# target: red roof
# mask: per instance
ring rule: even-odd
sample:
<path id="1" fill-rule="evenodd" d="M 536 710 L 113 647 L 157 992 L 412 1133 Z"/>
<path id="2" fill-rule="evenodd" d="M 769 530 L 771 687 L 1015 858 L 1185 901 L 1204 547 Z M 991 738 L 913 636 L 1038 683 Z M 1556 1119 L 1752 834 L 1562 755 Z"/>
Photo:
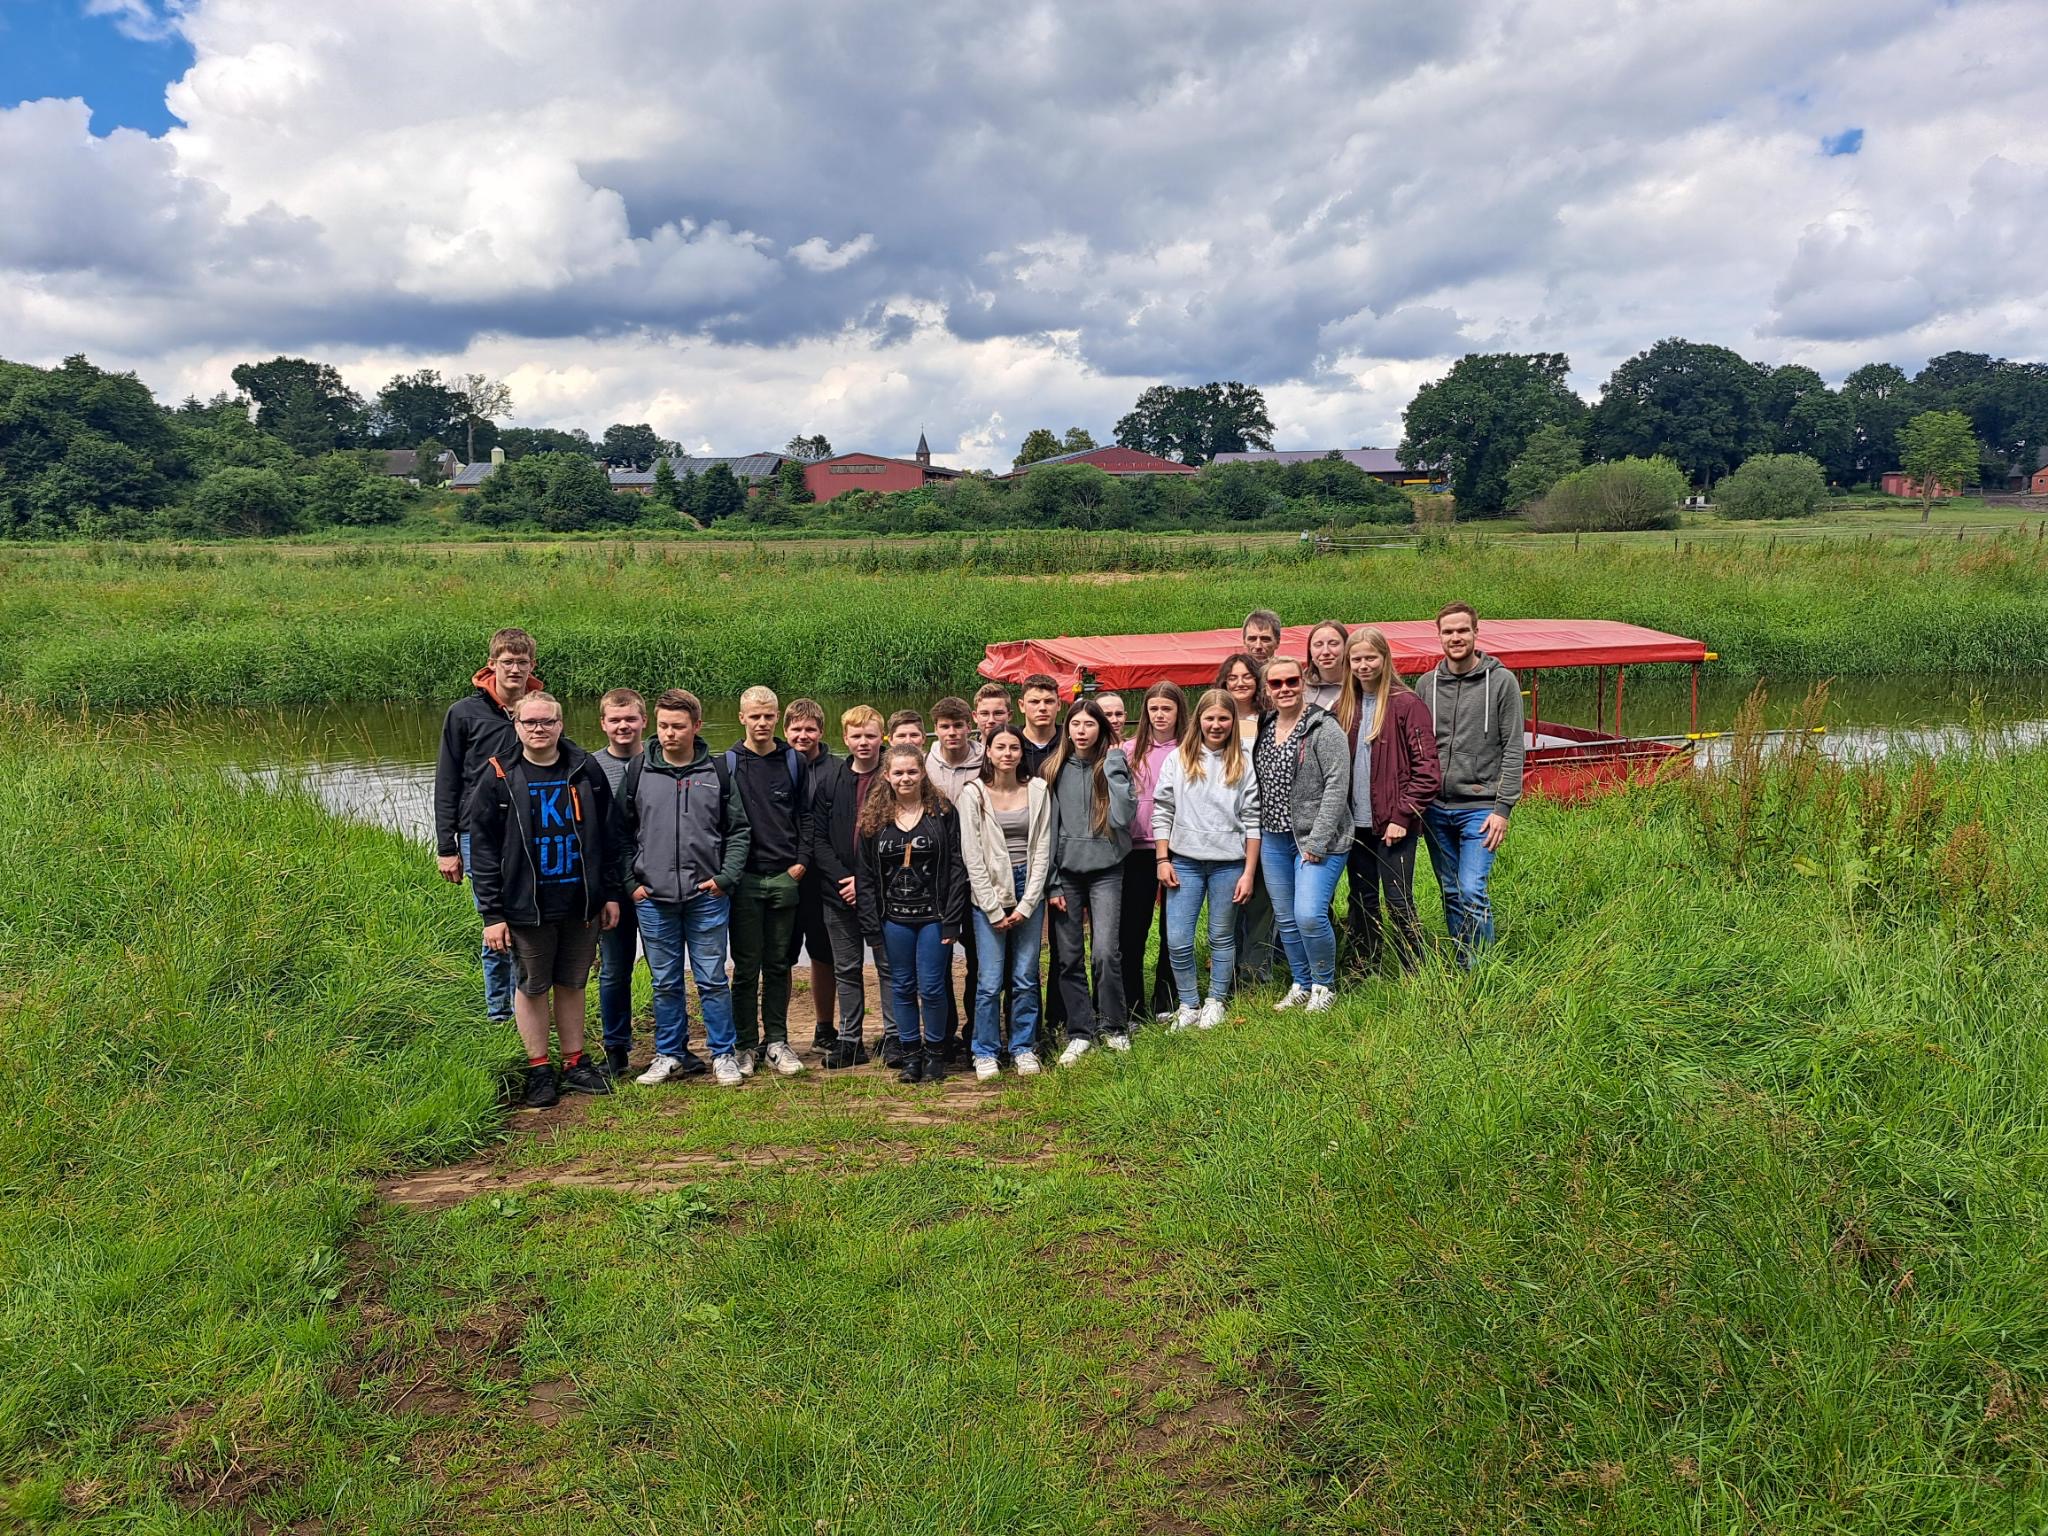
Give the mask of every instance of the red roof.
<path id="1" fill-rule="evenodd" d="M 1165 679 L 1185 686 L 1208 685 L 1227 656 L 1242 649 L 1241 630 L 1233 628 L 1174 634 L 1150 634 L 999 642 L 988 646 L 979 670 L 986 678 L 1016 684 L 1033 673 L 1049 673 L 1065 687 L 1075 684 L 1083 668 L 1105 689 L 1140 688 Z M 1624 623 L 1606 620 L 1486 619 L 1480 625 L 1480 648 L 1512 670 L 1701 661 L 1709 655 L 1703 642 Z M 1441 657 L 1434 620 L 1382 622 L 1399 673 L 1412 676 L 1429 670 Z M 1312 625 L 1294 625 L 1282 632 L 1281 651 L 1303 657 Z"/>
<path id="2" fill-rule="evenodd" d="M 1087 464 L 1114 476 L 1137 475 L 1190 475 L 1198 473 L 1197 468 L 1142 451 L 1114 444 L 1091 448 L 1036 461 L 1012 470 L 1000 478 L 1017 478 L 1036 469 L 1053 465 Z"/>

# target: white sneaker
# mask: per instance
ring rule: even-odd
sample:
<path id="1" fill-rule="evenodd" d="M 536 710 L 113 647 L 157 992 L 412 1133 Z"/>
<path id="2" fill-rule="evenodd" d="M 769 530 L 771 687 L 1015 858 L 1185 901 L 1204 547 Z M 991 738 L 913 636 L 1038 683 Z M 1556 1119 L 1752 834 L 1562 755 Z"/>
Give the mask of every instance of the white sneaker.
<path id="1" fill-rule="evenodd" d="M 657 1054 L 650 1064 L 635 1080 L 639 1084 L 652 1086 L 664 1083 L 681 1070 L 681 1060 L 674 1056 Z"/>
<path id="2" fill-rule="evenodd" d="M 1121 1053 L 1128 1053 L 1132 1047 L 1128 1033 L 1119 1031 L 1107 1034 L 1103 1042 L 1108 1049 Z"/>
<path id="3" fill-rule="evenodd" d="M 1310 1013 L 1320 1013 L 1332 1010 L 1335 1004 L 1334 992 L 1331 988 L 1316 984 L 1311 989 L 1303 1011 Z"/>
<path id="4" fill-rule="evenodd" d="M 1013 1059 L 1014 1068 L 1018 1076 L 1023 1077 L 1038 1075 L 1042 1069 L 1035 1052 L 1028 1050 L 1016 1052 Z"/>
<path id="5" fill-rule="evenodd" d="M 730 1087 L 740 1086 L 744 1080 L 735 1055 L 730 1053 L 714 1056 L 712 1068 L 714 1079 L 719 1085 Z"/>
<path id="6" fill-rule="evenodd" d="M 735 1056 L 737 1068 L 743 1077 L 751 1077 L 756 1071 L 755 1051 L 749 1050 L 738 1050 Z"/>
<path id="7" fill-rule="evenodd" d="M 793 1076 L 805 1071 L 804 1065 L 786 1043 L 778 1041 L 768 1044 L 765 1054 L 767 1064 L 782 1076 Z"/>
<path id="8" fill-rule="evenodd" d="M 1212 1029 L 1224 1021 L 1225 1005 L 1221 999 L 1208 999 L 1203 1005 L 1194 1021 L 1197 1028 L 1203 1030 Z"/>
<path id="9" fill-rule="evenodd" d="M 1168 1010 L 1155 1014 L 1155 1022 L 1171 1026 L 1177 1018 L 1180 1012 L 1184 1012 L 1187 1010 Z"/>
<path id="10" fill-rule="evenodd" d="M 1092 1042 L 1084 1038 L 1076 1038 L 1071 1040 L 1059 1056 L 1057 1064 L 1062 1067 L 1067 1067 L 1076 1063 L 1090 1050 Z"/>
<path id="11" fill-rule="evenodd" d="M 999 1077 L 999 1067 L 996 1058 L 988 1056 L 975 1056 L 974 1061 L 974 1073 L 978 1081 L 988 1081 Z"/>
<path id="12" fill-rule="evenodd" d="M 1167 1026 L 1170 1032 L 1180 1032 L 1194 1026 L 1198 1021 L 1200 1015 L 1196 1009 L 1184 1006 L 1175 1014 L 1170 1017 L 1171 1021 Z"/>
<path id="13" fill-rule="evenodd" d="M 1296 1007 L 1308 1001 L 1311 992 L 1295 983 L 1288 991 L 1274 1006 L 1275 1011 L 1285 1011 Z"/>

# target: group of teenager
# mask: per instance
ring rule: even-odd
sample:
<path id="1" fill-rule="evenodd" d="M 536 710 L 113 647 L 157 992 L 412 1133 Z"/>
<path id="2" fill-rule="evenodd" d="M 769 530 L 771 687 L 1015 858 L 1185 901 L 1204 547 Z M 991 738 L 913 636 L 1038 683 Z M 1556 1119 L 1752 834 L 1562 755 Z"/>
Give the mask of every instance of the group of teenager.
<path id="1" fill-rule="evenodd" d="M 481 920 L 487 1011 L 516 1025 L 527 1055 L 526 1103 L 544 1108 L 564 1090 L 607 1093 L 631 1071 L 633 967 L 644 951 L 653 989 L 653 1059 L 634 1079 L 647 1086 L 702 1072 L 737 1087 L 763 1067 L 785 1076 L 806 1070 L 787 1035 L 793 970 L 808 955 L 817 1049 L 827 1070 L 866 1065 L 866 966 L 878 977 L 882 1059 L 906 1082 L 939 1081 L 964 1053 L 978 1078 L 1037 1074 L 1049 1043 L 1066 1067 L 1097 1047 L 1125 1052 L 1135 1025 L 1213 1029 L 1236 990 L 1267 984 L 1277 956 L 1289 983 L 1272 1007 L 1322 1013 L 1335 1005 L 1342 926 L 1352 975 L 1420 965 L 1425 947 L 1412 893 L 1417 839 L 1426 844 L 1458 962 L 1469 966 L 1493 937 L 1490 872 L 1521 790 L 1525 726 L 1518 680 L 1479 648 L 1475 610 L 1453 602 L 1436 616 L 1442 658 L 1410 688 L 1378 628 L 1317 623 L 1300 657 L 1281 653 L 1281 620 L 1258 609 L 1206 690 L 1155 683 L 1132 714 L 1113 692 L 1067 698 L 1050 675 L 1025 678 L 1016 702 L 999 682 L 934 705 L 929 739 L 921 713 L 853 706 L 838 718 L 843 756 L 828 749 L 821 706 L 751 687 L 739 699 L 740 740 L 717 752 L 702 738 L 703 707 L 692 693 L 611 691 L 598 704 L 604 747 L 587 752 L 566 737 L 563 707 L 536 675 L 534 639 L 519 628 L 493 634 L 487 662 L 445 717 L 433 791 L 438 863 L 444 878 L 469 881 Z M 602 1056 L 586 1051 L 586 989 L 597 967 Z M 709 1063 L 691 1049 L 685 974 L 695 983 Z M 1156 920 L 1162 941 L 1149 992 L 1143 966 Z M 1197 974 L 1197 934 L 1207 927 L 1207 980 Z M 1350 891 L 1342 925 L 1333 910 L 1340 875 Z M 964 992 L 953 994 L 954 951 L 964 953 Z M 1050 986 L 1040 983 L 1048 933 Z"/>

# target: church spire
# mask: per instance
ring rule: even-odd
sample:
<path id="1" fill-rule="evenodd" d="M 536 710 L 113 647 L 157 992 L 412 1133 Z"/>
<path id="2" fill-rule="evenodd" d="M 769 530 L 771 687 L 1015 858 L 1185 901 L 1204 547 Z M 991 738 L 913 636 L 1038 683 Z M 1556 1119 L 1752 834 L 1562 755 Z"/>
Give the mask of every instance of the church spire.
<path id="1" fill-rule="evenodd" d="M 925 435 L 921 430 L 914 456 L 917 463 L 928 468 L 931 462 L 931 452 Z"/>

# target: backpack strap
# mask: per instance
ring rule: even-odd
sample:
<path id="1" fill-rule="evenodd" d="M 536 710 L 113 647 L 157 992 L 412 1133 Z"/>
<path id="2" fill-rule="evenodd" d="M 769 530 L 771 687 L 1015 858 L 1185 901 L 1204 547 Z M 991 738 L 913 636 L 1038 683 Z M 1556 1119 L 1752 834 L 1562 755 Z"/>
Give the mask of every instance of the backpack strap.
<path id="1" fill-rule="evenodd" d="M 620 798 L 623 802 L 632 803 L 635 799 L 644 772 L 645 754 L 636 754 L 623 775 L 620 790 Z"/>
<path id="2" fill-rule="evenodd" d="M 805 765 L 801 754 L 792 746 L 786 749 L 786 768 L 794 798 L 801 799 Z"/>

